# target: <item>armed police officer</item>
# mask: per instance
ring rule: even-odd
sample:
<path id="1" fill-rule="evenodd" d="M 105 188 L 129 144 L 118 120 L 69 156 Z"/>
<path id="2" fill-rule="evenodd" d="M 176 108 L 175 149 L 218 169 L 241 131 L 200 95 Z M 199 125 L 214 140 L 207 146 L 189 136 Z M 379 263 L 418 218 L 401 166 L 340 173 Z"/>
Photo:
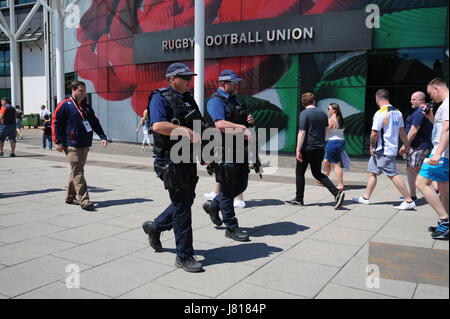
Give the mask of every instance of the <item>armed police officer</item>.
<path id="1" fill-rule="evenodd" d="M 251 136 L 248 126 L 253 123 L 253 119 L 248 113 L 244 106 L 237 101 L 236 96 L 239 88 L 239 84 L 241 80 L 235 72 L 231 70 L 226 70 L 221 72 L 218 79 L 219 83 L 219 87 L 209 100 L 207 104 L 207 112 L 205 112 L 205 118 L 218 129 L 222 132 L 222 162 L 215 166 L 215 172 L 216 180 L 220 185 L 220 192 L 212 201 L 208 201 L 203 204 L 203 208 L 215 225 L 220 226 L 224 223 L 226 227 L 225 236 L 237 241 L 249 241 L 249 236 L 247 232 L 239 228 L 233 205 L 234 198 L 246 190 L 248 183 L 249 166 L 248 161 L 248 152 L 246 147 L 239 148 L 239 143 L 232 143 L 233 145 L 227 145 L 226 140 L 226 135 L 231 134 L 240 133 L 244 135 L 247 143 Z M 241 163 L 236 155 L 244 151 L 244 159 Z M 222 214 L 223 220 L 219 217 L 219 210 Z"/>
<path id="2" fill-rule="evenodd" d="M 201 141 L 200 135 L 194 131 L 192 121 L 188 123 L 185 119 L 187 114 L 199 109 L 189 90 L 192 77 L 198 74 L 191 72 L 188 66 L 182 63 L 173 63 L 168 68 L 166 74 L 169 86 L 153 92 L 149 99 L 149 106 L 150 124 L 153 131 L 155 144 L 154 151 L 155 155 L 154 168 L 157 175 L 163 182 L 170 195 L 171 203 L 154 221 L 143 222 L 143 230 L 149 237 L 150 246 L 156 251 L 161 251 L 162 247 L 160 237 L 161 231 L 174 230 L 176 245 L 176 255 L 175 266 L 190 272 L 199 272 L 203 270 L 202 264 L 194 258 L 191 212 L 191 208 L 195 197 L 195 188 L 198 181 L 196 161 L 194 162 L 192 154 L 188 154 L 188 161 L 176 159 L 179 152 L 171 152 L 173 147 L 183 138 L 189 140 L 190 146 Z M 178 134 L 178 140 L 172 138 Z M 180 155 L 185 158 L 186 153 Z"/>

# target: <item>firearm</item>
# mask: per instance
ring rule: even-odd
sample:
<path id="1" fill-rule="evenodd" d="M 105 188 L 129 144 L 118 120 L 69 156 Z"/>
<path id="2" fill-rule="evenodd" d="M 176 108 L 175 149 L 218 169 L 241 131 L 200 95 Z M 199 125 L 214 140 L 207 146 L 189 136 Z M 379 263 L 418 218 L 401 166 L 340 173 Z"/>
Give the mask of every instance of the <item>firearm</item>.
<path id="1" fill-rule="evenodd" d="M 207 129 L 209 128 L 213 128 L 215 126 L 210 125 L 203 117 L 200 112 L 197 108 L 195 108 L 189 112 L 184 116 L 184 120 L 186 125 L 192 127 L 195 120 L 196 120 L 200 121 L 201 125 L 201 136 L 203 136 L 203 132 Z M 214 168 L 213 168 L 210 163 L 207 167 L 208 173 L 211 176 L 214 172 Z M 202 138 L 201 143 L 201 148 L 203 152 L 203 148 L 210 142 L 207 140 L 203 140 Z M 201 165 L 207 164 L 203 161 L 203 159 L 202 154 L 200 154 L 200 161 Z"/>
<path id="2" fill-rule="evenodd" d="M 256 174 L 259 174 L 261 180 L 263 178 L 262 175 L 263 171 L 261 163 L 259 157 L 258 146 L 256 146 L 256 152 L 254 162 L 250 164 L 250 169 L 254 169 Z M 248 123 L 247 119 L 249 115 L 248 111 L 245 107 L 239 111 L 242 118 L 244 124 L 247 128 L 251 128 L 255 126 L 252 124 Z"/>

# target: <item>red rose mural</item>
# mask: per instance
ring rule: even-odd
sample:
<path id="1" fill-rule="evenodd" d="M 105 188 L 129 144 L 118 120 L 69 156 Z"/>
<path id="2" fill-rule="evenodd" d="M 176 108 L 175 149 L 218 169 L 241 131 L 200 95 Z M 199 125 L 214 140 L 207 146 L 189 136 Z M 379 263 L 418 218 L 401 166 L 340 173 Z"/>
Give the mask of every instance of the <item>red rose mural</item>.
<path id="1" fill-rule="evenodd" d="M 93 0 L 91 6 L 82 18 L 76 39 L 82 44 L 78 49 L 75 61 L 75 69 L 81 78 L 88 79 L 94 84 L 96 92 L 104 99 L 114 101 L 122 100 L 132 97 L 132 107 L 137 114 L 142 115 L 150 91 L 167 85 L 163 76 L 169 63 L 160 63 L 137 65 L 133 64 L 133 35 L 143 32 L 150 32 L 190 26 L 194 25 L 194 0 L 178 0 L 161 2 L 157 0 L 132 1 L 128 0 Z M 282 1 L 264 0 L 205 0 L 206 23 L 215 23 L 277 17 L 285 15 L 308 14 L 315 14 L 323 12 L 349 8 L 362 1 L 348 0 L 324 0 L 314 1 L 286 0 Z M 220 71 L 227 68 L 236 70 L 246 80 L 243 87 L 247 94 L 254 94 L 272 86 L 286 70 L 287 62 L 282 56 L 260 56 L 256 57 L 228 58 L 217 60 L 207 60 L 205 66 L 205 87 L 209 93 L 217 84 L 217 77 Z M 192 68 L 193 61 L 184 61 Z"/>

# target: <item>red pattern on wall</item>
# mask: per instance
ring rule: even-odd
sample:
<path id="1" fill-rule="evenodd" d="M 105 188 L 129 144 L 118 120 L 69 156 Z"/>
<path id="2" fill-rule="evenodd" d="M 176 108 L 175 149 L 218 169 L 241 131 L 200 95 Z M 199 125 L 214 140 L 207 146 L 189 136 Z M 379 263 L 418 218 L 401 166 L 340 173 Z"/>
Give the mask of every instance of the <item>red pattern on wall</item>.
<path id="1" fill-rule="evenodd" d="M 133 64 L 133 35 L 143 32 L 152 32 L 194 25 L 194 0 L 172 0 L 161 2 L 161 0 L 145 0 L 138 6 L 131 0 L 93 0 L 90 8 L 82 17 L 77 35 L 77 39 L 81 44 L 77 51 L 74 68 L 80 77 L 89 80 L 94 84 L 95 90 L 102 98 L 112 101 L 118 101 L 132 97 L 132 109 L 141 116 L 146 106 L 149 93 L 153 90 L 167 85 L 164 75 L 169 63 L 157 63 L 138 65 Z M 216 23 L 278 17 L 286 15 L 299 15 L 303 10 L 304 14 L 316 14 L 332 10 L 349 8 L 357 2 L 362 2 L 355 0 L 303 0 L 285 0 L 281 1 L 267 0 L 205 0 L 206 23 Z M 242 57 L 207 60 L 205 64 L 205 87 L 208 94 L 217 86 L 217 78 L 220 71 L 226 69 L 234 69 L 245 79 L 243 86 L 247 94 L 254 94 L 272 86 L 287 69 L 287 60 L 281 56 L 257 56 L 255 57 Z M 193 61 L 184 61 L 192 68 Z M 149 50 L 154 49 L 149 45 Z"/>

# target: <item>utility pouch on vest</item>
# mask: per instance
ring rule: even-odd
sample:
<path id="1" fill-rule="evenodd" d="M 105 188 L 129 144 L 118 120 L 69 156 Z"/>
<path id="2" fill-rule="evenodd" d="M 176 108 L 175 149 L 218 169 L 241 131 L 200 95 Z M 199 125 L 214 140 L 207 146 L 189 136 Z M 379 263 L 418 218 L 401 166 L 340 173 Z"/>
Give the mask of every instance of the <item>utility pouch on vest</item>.
<path id="1" fill-rule="evenodd" d="M 198 181 L 198 176 L 193 172 L 186 168 L 184 170 L 182 166 L 173 163 L 169 161 L 164 164 L 156 164 L 155 162 L 154 168 L 157 175 L 164 183 L 165 189 L 178 191 L 192 187 L 192 185 Z"/>
<path id="2" fill-rule="evenodd" d="M 228 183 L 233 184 L 237 182 L 238 180 L 238 171 L 234 165 L 227 163 L 221 163 L 217 165 L 216 174 L 216 182 L 221 183 Z"/>

